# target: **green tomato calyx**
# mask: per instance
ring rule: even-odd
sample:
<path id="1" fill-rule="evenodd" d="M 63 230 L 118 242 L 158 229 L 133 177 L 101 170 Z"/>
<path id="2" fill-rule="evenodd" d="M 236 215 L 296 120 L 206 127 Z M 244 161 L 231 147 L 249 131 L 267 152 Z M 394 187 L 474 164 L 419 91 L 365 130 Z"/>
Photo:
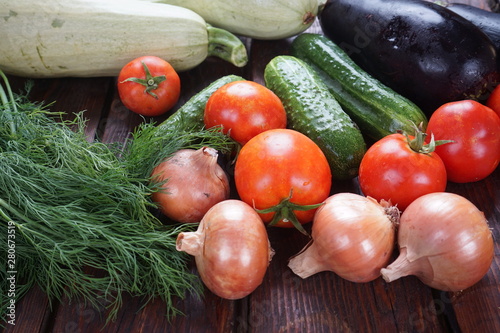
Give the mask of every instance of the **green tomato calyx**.
<path id="1" fill-rule="evenodd" d="M 154 76 L 151 74 L 149 69 L 147 65 L 143 62 L 141 62 L 143 66 L 146 75 L 145 79 L 134 77 L 129 78 L 121 82 L 128 82 L 128 81 L 137 83 L 143 85 L 145 88 L 145 92 L 147 93 L 156 99 L 158 99 L 158 96 L 152 91 L 157 89 L 160 83 L 166 80 L 166 76 L 164 75 L 158 76 Z"/>
<path id="2" fill-rule="evenodd" d="M 296 229 L 306 236 L 310 237 L 309 233 L 304 229 L 302 225 L 298 220 L 294 212 L 295 211 L 305 211 L 313 209 L 320 207 L 323 203 L 308 205 L 301 205 L 294 203 L 290 201 L 292 197 L 293 193 L 293 189 L 291 189 L 290 194 L 287 198 L 283 199 L 280 203 L 272 207 L 265 209 L 260 210 L 255 208 L 256 211 L 261 214 L 274 213 L 274 215 L 270 223 L 268 223 L 268 227 L 274 226 L 280 221 L 290 222 Z"/>
<path id="3" fill-rule="evenodd" d="M 423 131 L 422 126 L 422 122 L 419 126 L 413 125 L 415 132 L 414 138 L 412 139 L 405 133 L 406 138 L 409 145 L 412 150 L 418 153 L 426 154 L 430 154 L 435 151 L 436 146 L 448 143 L 455 142 L 452 140 L 435 140 L 433 135 L 431 132 L 431 137 L 430 141 L 426 145 L 425 141 L 427 134 Z"/>

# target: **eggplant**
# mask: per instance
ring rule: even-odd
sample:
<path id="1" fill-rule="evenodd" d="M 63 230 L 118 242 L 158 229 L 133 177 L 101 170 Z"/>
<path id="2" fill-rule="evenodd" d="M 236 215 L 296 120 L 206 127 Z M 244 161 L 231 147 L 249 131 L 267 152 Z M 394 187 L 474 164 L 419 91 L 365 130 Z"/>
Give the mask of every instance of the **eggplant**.
<path id="1" fill-rule="evenodd" d="M 447 6 L 447 8 L 463 17 L 471 22 L 481 29 L 491 40 L 495 46 L 497 50 L 497 55 L 500 49 L 500 13 L 497 13 L 485 10 L 478 7 L 460 3 L 452 3 Z"/>
<path id="2" fill-rule="evenodd" d="M 498 83 L 497 55 L 494 45 L 485 33 L 472 23 L 459 15 L 444 7 L 427 1 L 411 0 L 328 0 L 319 14 L 319 22 L 324 34 L 347 52 L 359 66 L 383 83 L 414 102 L 428 115 L 440 106 L 448 102 L 464 99 L 472 99 L 479 100 L 487 95 L 493 85 Z"/>

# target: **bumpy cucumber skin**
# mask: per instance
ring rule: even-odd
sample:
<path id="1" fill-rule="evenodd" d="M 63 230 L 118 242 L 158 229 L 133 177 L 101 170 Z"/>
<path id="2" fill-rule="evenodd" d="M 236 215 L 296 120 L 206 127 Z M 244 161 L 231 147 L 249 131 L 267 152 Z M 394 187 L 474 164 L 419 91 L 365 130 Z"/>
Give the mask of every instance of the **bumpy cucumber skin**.
<path id="1" fill-rule="evenodd" d="M 323 151 L 330 165 L 333 177 L 337 179 L 351 179 L 357 176 L 360 163 L 366 149 L 364 138 L 356 125 L 344 111 L 317 74 L 311 67 L 301 60 L 292 56 L 282 55 L 274 58 L 266 66 L 264 76 L 266 86 L 270 89 L 282 100 L 287 114 L 289 127 L 304 134 L 314 141 Z"/>
<path id="2" fill-rule="evenodd" d="M 222 77 L 214 81 L 190 99 L 181 107 L 158 126 L 160 131 L 164 129 L 166 130 L 172 128 L 188 130 L 201 130 L 204 126 L 204 112 L 206 104 L 210 96 L 219 88 L 228 83 L 236 81 L 244 81 L 245 79 L 239 76 L 231 74 Z"/>
<path id="3" fill-rule="evenodd" d="M 345 111 L 359 127 L 364 135 L 375 141 L 387 135 L 401 131 L 411 134 L 415 133 L 413 124 L 426 126 L 427 119 L 423 111 L 413 102 L 386 86 L 363 70 L 338 46 L 323 35 L 306 33 L 301 35 L 294 39 L 291 46 L 291 54 L 301 59 L 310 65 L 321 77 L 332 94 L 337 100 Z"/>

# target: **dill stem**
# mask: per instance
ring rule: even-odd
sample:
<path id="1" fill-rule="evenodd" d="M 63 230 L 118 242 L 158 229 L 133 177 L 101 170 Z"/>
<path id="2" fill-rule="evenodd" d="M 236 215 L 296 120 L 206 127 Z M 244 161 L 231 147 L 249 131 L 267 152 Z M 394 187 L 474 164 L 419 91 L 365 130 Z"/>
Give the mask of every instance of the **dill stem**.
<path id="1" fill-rule="evenodd" d="M 4 213 L 4 211 L 0 209 L 0 214 L 6 221 L 10 221 L 11 220 L 9 216 L 8 215 Z M 5 205 L 6 205 L 6 202 L 2 199 L 0 199 L 0 205 L 1 205 L 7 208 Z"/>
<path id="2" fill-rule="evenodd" d="M 37 245 L 33 240 L 25 231 L 24 225 L 21 224 L 16 222 L 2 210 L 0 209 L 1 216 L 5 218 L 7 221 L 11 221 L 15 225 L 18 230 L 25 238 L 27 240 L 37 249 Z M 16 215 L 20 219 L 25 221 L 32 222 L 31 220 L 22 214 L 17 210 L 2 199 L 0 197 L 0 205 Z M 34 230 L 29 230 L 28 228 L 29 233 L 40 237 L 44 237 L 44 235 Z"/>
<path id="3" fill-rule="evenodd" d="M 14 112 L 17 112 L 17 109 L 14 96 L 11 89 L 9 82 L 5 74 L 0 69 L 0 75 L 4 81 L 9 97 L 11 101 L 12 108 Z M 9 102 L 6 95 L 4 88 L 0 85 L 0 96 L 5 107 L 8 108 Z M 14 123 L 11 118 L 10 125 L 11 133 L 14 134 L 16 133 L 16 128 Z"/>
<path id="4" fill-rule="evenodd" d="M 20 212 L 10 205 L 4 200 L 0 198 L 0 205 L 16 215 L 16 216 L 22 220 L 26 221 L 31 222 L 27 217 L 20 213 Z M 11 221 L 13 220 L 1 210 L 0 211 L 1 213 L 2 211 L 2 216 L 8 220 L 12 220 Z"/>

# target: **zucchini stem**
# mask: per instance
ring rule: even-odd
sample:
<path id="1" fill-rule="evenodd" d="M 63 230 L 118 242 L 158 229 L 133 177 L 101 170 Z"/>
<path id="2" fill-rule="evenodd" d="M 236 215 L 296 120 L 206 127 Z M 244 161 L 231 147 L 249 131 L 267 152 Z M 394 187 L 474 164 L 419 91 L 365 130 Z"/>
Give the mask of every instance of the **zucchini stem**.
<path id="1" fill-rule="evenodd" d="M 229 62 L 238 67 L 242 67 L 246 65 L 248 61 L 248 55 L 244 44 L 237 36 L 224 29 L 216 28 L 208 24 L 207 23 L 208 41 L 208 56 L 214 56 Z"/>

